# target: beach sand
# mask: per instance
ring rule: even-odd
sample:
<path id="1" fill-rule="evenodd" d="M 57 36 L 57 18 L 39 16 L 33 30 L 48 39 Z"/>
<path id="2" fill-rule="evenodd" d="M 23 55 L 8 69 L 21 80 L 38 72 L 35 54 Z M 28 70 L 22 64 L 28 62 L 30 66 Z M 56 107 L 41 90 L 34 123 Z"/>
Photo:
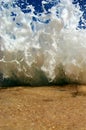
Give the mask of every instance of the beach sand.
<path id="1" fill-rule="evenodd" d="M 49 86 L 43 87 L 15 87 L 0 89 L 0 130 L 86 130 L 86 105 L 85 86 L 68 85 L 66 86 L 56 86 L 47 87 Z M 77 93 L 77 89 L 78 87 L 80 88 L 79 91 L 79 93 Z M 84 94 L 83 92 L 84 90 Z"/>

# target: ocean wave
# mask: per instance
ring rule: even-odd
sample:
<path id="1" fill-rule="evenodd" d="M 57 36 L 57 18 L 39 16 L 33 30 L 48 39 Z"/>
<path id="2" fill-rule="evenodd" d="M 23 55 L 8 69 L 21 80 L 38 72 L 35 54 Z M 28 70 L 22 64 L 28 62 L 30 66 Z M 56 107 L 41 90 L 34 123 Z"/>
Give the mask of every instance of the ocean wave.
<path id="1" fill-rule="evenodd" d="M 31 11 L 27 13 L 22 12 L 21 8 L 9 0 L 7 1 L 4 0 L 4 2 L 0 2 L 0 15 L 0 86 L 19 85 L 28 85 L 32 86 L 37 85 L 37 86 L 44 85 L 52 85 L 69 83 L 86 84 L 86 57 L 85 59 L 86 53 L 86 30 L 78 28 L 78 25 L 83 13 L 80 10 L 79 6 L 78 4 L 77 8 L 73 5 L 71 1 L 64 0 L 55 5 L 48 10 L 48 14 L 45 9 L 44 12 L 36 14 L 34 12 L 34 8 L 31 4 L 26 7 Z M 46 4 L 45 0 L 44 2 L 43 0 L 42 5 Z"/>

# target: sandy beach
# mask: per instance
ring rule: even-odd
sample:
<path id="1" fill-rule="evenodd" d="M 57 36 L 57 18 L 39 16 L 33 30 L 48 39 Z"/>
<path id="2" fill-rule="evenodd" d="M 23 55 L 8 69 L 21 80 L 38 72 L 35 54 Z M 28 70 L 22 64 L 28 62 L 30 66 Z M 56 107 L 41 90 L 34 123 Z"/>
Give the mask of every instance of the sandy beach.
<path id="1" fill-rule="evenodd" d="M 77 86 L 75 85 L 68 85 L 66 86 L 61 86 L 63 87 L 58 86 L 54 87 L 55 86 L 47 87 L 48 86 L 44 87 L 14 87 L 2 89 L 0 89 L 0 130 L 86 130 L 86 97 L 84 92 L 84 94 L 81 92 L 77 94 Z M 85 86 L 83 88 L 83 85 L 79 91 L 83 91 L 82 90 Z"/>

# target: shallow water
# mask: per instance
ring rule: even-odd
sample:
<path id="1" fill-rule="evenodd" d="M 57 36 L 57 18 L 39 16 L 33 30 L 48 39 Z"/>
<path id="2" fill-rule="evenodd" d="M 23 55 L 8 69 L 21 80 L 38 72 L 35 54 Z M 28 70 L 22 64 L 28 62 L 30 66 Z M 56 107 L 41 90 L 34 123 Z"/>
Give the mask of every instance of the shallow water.
<path id="1" fill-rule="evenodd" d="M 16 5 L 14 1 L 10 2 L 10 0 L 6 1 L 5 0 L 0 2 L 0 86 L 17 85 L 21 85 L 21 84 L 34 86 L 35 85 L 39 85 L 37 86 L 43 85 L 58 84 L 71 83 L 86 84 L 86 34 L 86 30 L 85 30 L 78 28 L 79 20 L 80 22 L 80 17 L 82 17 L 83 12 L 80 11 L 80 8 L 78 4 L 76 8 L 72 3 L 72 1 L 64 0 L 61 1 L 61 2 L 54 6 L 46 12 L 44 5 L 47 3 L 43 0 L 42 5 L 44 10 L 43 12 L 39 14 L 40 13 L 35 14 L 34 11 L 34 7 L 30 5 L 27 7 L 30 11 L 29 13 L 25 13 Z"/>

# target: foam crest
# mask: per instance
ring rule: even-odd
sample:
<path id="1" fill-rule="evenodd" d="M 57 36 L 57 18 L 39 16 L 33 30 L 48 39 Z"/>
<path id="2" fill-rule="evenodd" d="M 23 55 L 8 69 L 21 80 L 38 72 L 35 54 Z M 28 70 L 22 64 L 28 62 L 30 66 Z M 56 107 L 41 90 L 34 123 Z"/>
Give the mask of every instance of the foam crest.
<path id="1" fill-rule="evenodd" d="M 80 19 L 81 16 L 82 18 L 82 13 L 80 10 L 79 6 L 77 4 L 77 9 L 72 3 L 72 1 L 66 0 L 64 0 L 49 9 L 47 13 L 44 7 L 45 7 L 44 5 L 49 2 L 44 1 L 43 0 L 42 5 L 44 9 L 44 12 L 36 14 L 34 13 L 35 11 L 34 7 L 31 5 L 27 5 L 27 9 L 31 11 L 29 13 L 25 13 L 16 5 L 14 1 L 12 2 L 3 0 L 5 1 L 0 3 L 0 57 L 0 85 L 4 86 L 9 84 L 14 85 L 16 84 L 19 85 L 23 84 L 28 85 L 41 85 L 54 84 L 73 83 L 86 84 L 86 41 L 86 30 L 82 30 L 78 28 L 78 24 Z"/>

